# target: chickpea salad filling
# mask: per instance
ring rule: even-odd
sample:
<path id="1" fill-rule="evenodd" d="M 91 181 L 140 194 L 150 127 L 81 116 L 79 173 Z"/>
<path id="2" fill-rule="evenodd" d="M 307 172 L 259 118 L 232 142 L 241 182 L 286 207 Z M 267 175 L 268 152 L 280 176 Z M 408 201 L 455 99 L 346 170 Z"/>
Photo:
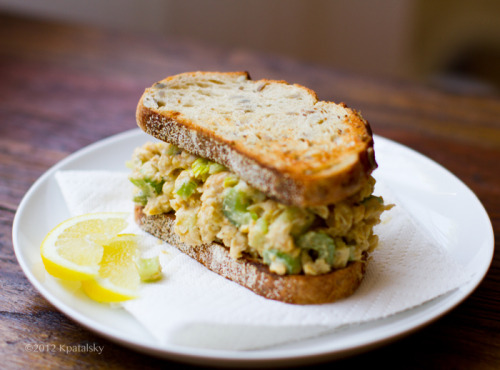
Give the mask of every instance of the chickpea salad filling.
<path id="1" fill-rule="evenodd" d="M 231 257 L 237 259 L 246 255 L 269 266 L 270 271 L 280 275 L 297 274 L 317 275 L 327 273 L 333 269 L 344 268 L 350 261 L 363 261 L 363 255 L 374 250 L 378 243 L 378 237 L 373 232 L 373 227 L 379 223 L 382 212 L 393 207 L 385 204 L 382 197 L 372 195 L 376 181 L 372 176 L 359 191 L 347 199 L 331 205 L 303 208 L 281 204 L 252 187 L 222 165 L 191 154 L 174 145 L 162 142 L 147 143 L 136 149 L 127 165 L 132 172 L 129 178 L 134 185 L 133 201 L 144 207 L 143 211 L 147 216 L 175 212 L 175 231 L 183 242 L 194 247 L 206 243 L 217 242 L 229 248 Z"/>

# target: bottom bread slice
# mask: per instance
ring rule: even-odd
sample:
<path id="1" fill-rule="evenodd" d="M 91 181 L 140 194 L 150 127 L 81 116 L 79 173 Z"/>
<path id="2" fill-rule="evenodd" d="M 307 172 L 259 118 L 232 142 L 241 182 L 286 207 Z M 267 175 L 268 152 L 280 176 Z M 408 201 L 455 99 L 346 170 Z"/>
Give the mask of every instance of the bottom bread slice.
<path id="1" fill-rule="evenodd" d="M 296 304 L 316 304 L 329 303 L 350 296 L 359 286 L 364 276 L 366 267 L 366 259 L 361 262 L 351 262 L 345 268 L 334 270 L 326 274 L 318 275 L 280 275 L 270 272 L 266 265 L 257 261 L 245 258 L 235 259 L 230 256 L 228 248 L 216 243 L 210 243 L 197 246 L 191 246 L 181 242 L 178 236 L 174 231 L 175 215 L 172 213 L 148 216 L 144 214 L 142 206 L 135 206 L 135 220 L 143 230 L 170 244 L 202 264 L 212 271 L 249 289 L 259 295 L 269 299 Z"/>

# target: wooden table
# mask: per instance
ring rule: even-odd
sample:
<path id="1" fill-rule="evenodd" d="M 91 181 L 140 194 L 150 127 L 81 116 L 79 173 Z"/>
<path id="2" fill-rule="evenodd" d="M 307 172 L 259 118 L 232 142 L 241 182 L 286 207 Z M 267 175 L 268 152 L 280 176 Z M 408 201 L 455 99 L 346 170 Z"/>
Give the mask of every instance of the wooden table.
<path id="1" fill-rule="evenodd" d="M 0 19 L 0 300 L 0 367 L 147 367 L 183 368 L 187 365 L 164 361 L 122 347 L 86 330 L 63 315 L 44 299 L 26 279 L 18 264 L 12 247 L 11 228 L 17 206 L 30 185 L 51 166 L 71 153 L 98 140 L 135 127 L 134 108 L 144 88 L 167 75 L 193 70 L 248 70 L 254 78 L 275 78 L 303 84 L 317 91 L 320 99 L 346 102 L 361 111 L 370 122 L 375 133 L 405 144 L 445 166 L 469 186 L 484 204 L 492 220 L 497 240 L 500 232 L 500 100 L 498 95 L 477 96 L 468 92 L 447 92 L 407 83 L 371 79 L 282 58 L 239 50 L 229 50 L 159 36 L 133 35 L 82 27 L 33 21 L 2 15 Z M 336 366 L 373 368 L 374 364 L 392 368 L 500 369 L 500 258 L 497 254 L 484 281 L 470 297 L 449 314 L 423 329 L 396 342 L 360 355 L 333 363 L 317 365 L 326 368 Z M 33 353 L 25 349 L 30 344 L 86 344 L 104 346 L 102 354 L 89 352 L 63 353 Z"/>

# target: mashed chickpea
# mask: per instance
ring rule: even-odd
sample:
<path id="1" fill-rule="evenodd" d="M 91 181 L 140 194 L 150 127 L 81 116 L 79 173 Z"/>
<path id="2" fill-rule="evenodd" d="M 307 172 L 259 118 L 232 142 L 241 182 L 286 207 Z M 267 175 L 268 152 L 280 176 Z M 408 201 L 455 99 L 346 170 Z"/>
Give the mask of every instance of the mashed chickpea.
<path id="1" fill-rule="evenodd" d="M 270 270 L 280 275 L 302 273 L 313 275 L 326 273 L 333 269 L 345 267 L 349 262 L 361 260 L 366 252 L 373 251 L 379 240 L 373 233 L 373 227 L 380 222 L 380 214 L 392 206 L 385 205 L 382 198 L 372 195 L 375 183 L 373 177 L 354 195 L 333 205 L 308 208 L 286 206 L 268 198 L 262 193 L 248 185 L 221 165 L 193 155 L 170 144 L 159 142 L 146 144 L 135 150 L 129 166 L 132 170 L 130 177 L 135 186 L 134 201 L 144 206 L 144 212 L 148 215 L 175 212 L 176 216 L 175 231 L 184 243 L 194 246 L 204 243 L 219 242 L 229 248 L 231 256 L 236 259 L 246 255 L 259 259 L 269 266 Z"/>

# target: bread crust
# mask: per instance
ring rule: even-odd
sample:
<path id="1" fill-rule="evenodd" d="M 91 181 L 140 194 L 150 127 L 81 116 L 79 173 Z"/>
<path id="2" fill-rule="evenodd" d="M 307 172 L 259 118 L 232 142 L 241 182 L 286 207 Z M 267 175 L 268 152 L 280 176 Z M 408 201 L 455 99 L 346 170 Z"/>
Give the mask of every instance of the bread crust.
<path id="1" fill-rule="evenodd" d="M 352 295 L 359 286 L 364 276 L 366 267 L 366 259 L 361 262 L 352 262 L 345 268 L 334 270 L 329 273 L 321 275 L 278 275 L 269 271 L 267 266 L 257 261 L 246 258 L 234 259 L 230 256 L 227 248 L 217 243 L 202 244 L 194 247 L 182 243 L 174 230 L 175 217 L 173 213 L 148 216 L 144 214 L 142 206 L 135 205 L 135 220 L 143 230 L 174 246 L 182 252 L 199 262 L 212 271 L 228 279 L 233 281 L 259 295 L 269 299 L 295 304 L 317 304 L 330 303 Z"/>
<path id="2" fill-rule="evenodd" d="M 146 89 L 137 106 L 136 118 L 138 126 L 147 133 L 163 141 L 174 144 L 192 153 L 225 165 L 245 181 L 270 197 L 282 203 L 301 207 L 331 204 L 343 199 L 357 192 L 377 166 L 374 155 L 372 134 L 369 124 L 359 114 L 342 103 L 337 105 L 345 109 L 346 114 L 344 118 L 351 126 L 352 130 L 347 134 L 353 141 L 353 148 L 349 154 L 349 159 L 332 169 L 319 172 L 311 171 L 300 160 L 295 160 L 287 154 L 283 154 L 280 162 L 287 162 L 287 165 L 270 163 L 261 152 L 256 152 L 237 140 L 228 140 L 183 117 L 182 112 L 161 110 L 148 107 L 143 103 L 150 89 Z M 249 75 L 245 72 L 220 73 L 214 72 L 197 72 L 168 77 L 156 84 L 165 84 L 180 76 L 202 74 L 246 76 L 249 80 Z M 298 89 L 304 90 L 312 98 L 317 99 L 316 94 L 311 90 L 299 85 L 292 85 Z M 259 80 L 261 84 L 282 84 L 289 85 L 285 81 Z"/>

